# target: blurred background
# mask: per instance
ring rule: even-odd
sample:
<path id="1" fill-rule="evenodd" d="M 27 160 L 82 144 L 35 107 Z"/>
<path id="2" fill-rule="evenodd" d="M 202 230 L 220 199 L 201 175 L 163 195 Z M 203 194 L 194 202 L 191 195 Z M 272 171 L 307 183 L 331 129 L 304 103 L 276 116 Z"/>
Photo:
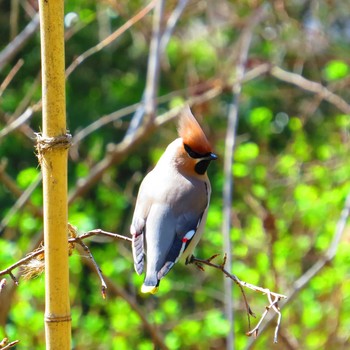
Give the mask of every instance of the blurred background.
<path id="1" fill-rule="evenodd" d="M 350 128 L 350 2 L 338 0 L 212 1 L 197 0 L 161 1 L 72 0 L 65 3 L 65 27 L 67 82 L 67 122 L 74 142 L 69 159 L 69 221 L 82 233 L 96 228 L 127 235 L 139 184 L 145 175 L 154 165 L 167 145 L 176 137 L 176 108 L 188 102 L 219 156 L 209 169 L 212 186 L 212 198 L 205 233 L 196 251 L 196 256 L 205 259 L 220 253 L 215 262 L 220 264 L 225 252 L 232 256 L 231 271 L 244 281 L 290 296 L 281 309 L 282 317 L 277 344 L 273 344 L 277 316 L 264 320 L 257 338 L 246 337 L 248 322 L 243 298 L 238 286 L 224 287 L 224 275 L 219 271 L 206 267 L 204 272 L 191 265 L 177 264 L 162 282 L 157 296 L 143 296 L 138 292 L 143 279 L 134 272 L 130 244 L 97 236 L 85 241 L 108 281 L 107 300 L 101 297 L 100 282 L 85 253 L 75 250 L 70 258 L 73 348 L 78 349 L 305 349 L 350 349 L 350 230 L 345 224 L 347 218 L 346 199 L 350 192 L 349 132 Z M 33 0 L 0 1 L 0 271 L 16 262 L 40 244 L 42 237 L 42 197 L 40 170 L 35 153 L 35 133 L 41 131 L 40 39 L 37 2 Z M 44 276 L 28 280 L 21 279 L 18 287 L 7 276 L 7 285 L 0 295 L 0 338 L 20 339 L 19 349 L 44 349 Z M 246 297 L 257 318 L 251 318 L 251 329 L 255 326 L 268 303 L 266 296 L 246 289 Z M 223 188 L 233 178 L 233 190 L 228 218 L 230 247 L 224 244 L 223 231 L 224 213 Z M 230 149 L 230 140 L 235 142 L 234 158 L 224 167 L 224 160 Z M 229 320 L 225 306 L 227 294 L 232 302 Z M 229 119 L 234 120 L 236 110 L 237 128 L 228 129 Z"/>

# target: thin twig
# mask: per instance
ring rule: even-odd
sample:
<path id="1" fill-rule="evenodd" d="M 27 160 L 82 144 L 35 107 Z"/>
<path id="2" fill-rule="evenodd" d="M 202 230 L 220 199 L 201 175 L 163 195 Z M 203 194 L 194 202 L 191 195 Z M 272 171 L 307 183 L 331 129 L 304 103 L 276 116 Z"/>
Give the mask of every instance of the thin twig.
<path id="1" fill-rule="evenodd" d="M 121 161 L 127 154 L 143 140 L 151 136 L 155 129 L 166 123 L 170 120 L 176 117 L 183 107 L 176 107 L 171 110 L 163 114 L 156 118 L 153 124 L 142 125 L 137 131 L 134 137 L 124 138 L 124 140 L 118 144 L 114 145 L 109 145 L 106 157 L 90 169 L 89 175 L 85 178 L 80 180 L 76 188 L 69 196 L 69 203 L 71 203 L 78 197 L 86 193 L 102 176 L 106 170 L 116 163 Z M 190 105 L 201 102 L 210 100 L 216 97 L 222 91 L 222 87 L 220 86 L 211 89 L 199 96 L 189 99 L 188 104 Z"/>
<path id="2" fill-rule="evenodd" d="M 262 315 L 257 325 L 254 329 L 247 332 L 248 337 L 253 334 L 257 335 L 262 322 L 271 308 L 277 313 L 278 317 L 275 333 L 274 342 L 277 342 L 277 338 L 278 332 L 280 326 L 281 318 L 281 314 L 277 306 L 278 302 L 283 299 L 288 299 L 285 295 L 270 291 L 269 289 L 256 286 L 241 280 L 235 275 L 230 273 L 229 271 L 225 269 L 226 258 L 224 257 L 222 264 L 215 264 L 210 261 L 218 255 L 214 256 L 205 260 L 192 257 L 190 263 L 210 266 L 223 272 L 225 276 L 229 278 L 237 284 L 240 288 L 245 302 L 247 314 L 255 317 L 247 301 L 243 287 L 250 289 L 256 292 L 259 292 L 267 296 L 269 303 L 265 311 Z M 273 297 L 274 301 L 270 298 Z"/>
<path id="3" fill-rule="evenodd" d="M 80 245 L 91 260 L 97 274 L 100 280 L 101 284 L 101 293 L 104 300 L 106 298 L 106 294 L 107 286 L 104 280 L 101 269 L 100 268 L 96 262 L 88 246 L 84 243 L 80 237 L 76 237 L 74 241 Z"/>
<path id="4" fill-rule="evenodd" d="M 278 315 L 278 320 L 275 332 L 274 343 L 277 343 L 277 336 L 280 323 L 280 317 L 281 313 L 280 312 L 275 306 L 278 302 L 281 299 L 276 297 L 274 301 L 271 300 L 271 298 L 270 294 L 268 294 L 268 298 L 270 302 L 270 305 L 267 306 L 259 321 L 255 327 L 253 329 L 246 333 L 249 337 L 250 336 L 254 334 L 256 338 L 259 332 L 259 329 L 263 321 L 270 310 L 272 307 L 274 310 Z"/>
<path id="5" fill-rule="evenodd" d="M 130 242 L 131 244 L 132 240 L 132 239 L 126 236 L 99 229 L 95 229 L 82 234 L 77 237 L 79 239 L 86 239 L 86 238 L 98 235 L 103 235 L 114 239 L 118 239 Z M 68 240 L 71 244 L 72 243 L 76 242 L 75 238 L 71 238 Z"/>
<path id="6" fill-rule="evenodd" d="M 15 263 L 11 265 L 7 268 L 3 270 L 0 271 L 0 277 L 2 276 L 9 275 L 11 276 L 13 270 L 28 263 L 31 260 L 41 254 L 43 254 L 44 250 L 45 249 L 41 248 L 39 249 L 34 251 L 28 254 L 27 255 L 27 256 L 21 259 Z"/>
<path id="7" fill-rule="evenodd" d="M 152 339 L 159 349 L 166 350 L 168 349 L 163 340 L 162 337 L 156 327 L 149 323 L 148 319 L 134 298 L 123 289 L 116 285 L 109 279 L 107 277 L 103 277 L 101 270 L 94 259 L 89 248 L 81 241 L 90 237 L 101 235 L 115 239 L 123 240 L 131 243 L 131 238 L 104 230 L 96 229 L 83 233 L 78 236 L 68 238 L 68 244 L 77 244 L 83 247 L 84 251 L 88 254 L 89 259 L 83 261 L 96 271 L 100 279 L 101 285 L 102 296 L 105 297 L 105 293 L 108 285 L 109 291 L 118 295 L 128 302 L 130 306 L 139 316 L 145 329 L 148 331 Z M 0 276 L 7 275 L 13 276 L 12 271 L 18 267 L 26 265 L 31 260 L 43 254 L 44 254 L 44 247 L 42 247 L 30 253 L 24 258 L 4 270 L 0 271 Z M 4 286 L 6 282 L 2 282 L 6 279 L 1 280 L 1 285 Z"/>
<path id="8" fill-rule="evenodd" d="M 172 13 L 171 13 L 167 22 L 166 27 L 161 38 L 160 45 L 160 53 L 162 57 L 164 53 L 170 39 L 178 21 L 180 18 L 189 0 L 179 0 L 175 8 Z"/>
<path id="9" fill-rule="evenodd" d="M 8 125 L 1 130 L 0 133 L 0 138 L 2 138 L 7 135 L 11 132 L 16 129 L 23 124 L 32 117 L 32 116 L 34 112 L 32 107 L 28 107 L 21 115 Z"/>
<path id="10" fill-rule="evenodd" d="M 160 57 L 161 53 L 160 48 L 160 42 L 162 35 L 162 21 L 164 9 L 164 0 L 159 0 L 155 8 L 153 16 L 153 27 L 148 58 L 146 85 L 143 93 L 142 100 L 132 118 L 128 129 L 125 135 L 125 138 L 133 137 L 145 118 L 147 119 L 146 122 L 151 122 L 154 120 L 156 108 L 156 98 L 158 91 L 160 68 Z"/>
<path id="11" fill-rule="evenodd" d="M 294 85 L 304 90 L 314 93 L 318 94 L 321 98 L 332 104 L 341 111 L 346 114 L 350 114 L 350 106 L 343 98 L 336 94 L 331 91 L 321 84 L 307 79 L 298 74 L 289 72 L 278 67 L 274 65 L 270 71 L 271 75 L 278 79 Z"/>
<path id="12" fill-rule="evenodd" d="M 23 65 L 24 64 L 24 60 L 23 59 L 19 59 L 15 65 L 12 68 L 6 77 L 3 81 L 0 86 L 0 97 L 1 97 L 3 93 L 12 80 L 19 70 Z"/>
<path id="13" fill-rule="evenodd" d="M 86 59 L 92 55 L 100 51 L 104 48 L 109 45 L 114 41 L 127 30 L 144 17 L 149 13 L 156 4 L 157 0 L 152 0 L 151 2 L 134 16 L 131 18 L 123 25 L 103 40 L 93 47 L 89 49 L 75 59 L 66 70 L 66 78 Z"/>
<path id="14" fill-rule="evenodd" d="M 164 0 L 158 0 L 155 9 L 153 17 L 153 28 L 151 41 L 150 46 L 150 51 L 148 59 L 148 65 L 146 81 L 145 96 L 144 102 L 145 108 L 145 113 L 147 117 L 152 117 L 153 120 L 155 115 L 156 101 L 156 96 L 158 91 L 158 87 L 160 66 L 160 42 L 162 34 L 162 21 L 165 2 Z"/>
<path id="15" fill-rule="evenodd" d="M 268 289 L 256 286 L 240 280 L 237 276 L 228 272 L 225 268 L 226 256 L 224 258 L 222 264 L 215 264 L 211 261 L 219 255 L 215 255 L 210 258 L 205 260 L 192 257 L 190 263 L 194 263 L 198 266 L 205 265 L 218 269 L 235 282 L 239 286 L 242 293 L 248 314 L 255 317 L 247 301 L 243 287 L 259 292 L 268 296 L 270 304 L 267 308 L 272 308 L 278 315 L 278 320 L 275 332 L 275 340 L 276 342 L 281 319 L 281 314 L 277 306 L 278 301 L 287 297 L 283 295 L 273 292 Z M 105 277 L 103 277 L 102 272 L 95 260 L 89 248 L 82 240 L 93 236 L 102 235 L 115 239 L 123 240 L 131 243 L 131 238 L 104 230 L 96 229 L 84 233 L 78 236 L 75 236 L 75 230 L 73 233 L 73 237 L 68 238 L 68 243 L 72 248 L 75 244 L 79 244 L 87 254 L 94 269 L 97 273 L 101 283 L 101 291 L 104 299 L 106 296 L 107 285 Z M 0 272 L 0 276 L 9 275 L 16 285 L 18 281 L 13 274 L 13 270 L 28 263 L 39 256 L 44 254 L 44 247 L 40 247 L 40 248 L 32 252 L 22 259 Z M 267 313 L 266 310 L 254 330 L 248 333 L 257 333 L 260 326 Z M 6 283 L 4 278 L 1 282 L 2 289 Z M 69 224 L 69 232 L 72 236 L 72 226 Z M 44 258 L 43 255 L 39 260 L 43 262 Z M 270 298 L 274 296 L 274 301 Z"/>
<path id="16" fill-rule="evenodd" d="M 322 269 L 335 257 L 340 241 L 345 229 L 346 224 L 350 214 L 350 192 L 346 199 L 334 232 L 332 241 L 329 247 L 324 256 L 320 258 L 317 262 L 300 277 L 295 281 L 292 289 L 287 293 L 289 299 L 282 301 L 280 308 L 285 307 L 291 304 L 291 303 L 297 296 Z M 260 334 L 267 329 L 273 318 L 269 318 L 260 330 Z M 253 338 L 249 343 L 246 350 L 252 349 L 254 342 Z"/>
<path id="17" fill-rule="evenodd" d="M 245 69 L 254 28 L 262 21 L 266 13 L 266 9 L 263 5 L 252 15 L 242 33 L 240 38 L 238 52 L 239 52 L 235 70 L 236 78 L 232 86 L 232 101 L 229 106 L 227 128 L 225 142 L 224 173 L 223 198 L 223 221 L 222 225 L 223 239 L 223 251 L 228 252 L 227 259 L 228 270 L 231 270 L 232 262 L 232 247 L 230 234 L 231 230 L 232 202 L 233 184 L 232 167 L 234 162 L 233 155 L 236 142 L 236 132 L 238 121 L 239 100 L 241 93 L 242 83 L 245 73 Z M 234 321 L 232 283 L 231 279 L 224 279 L 225 310 L 226 317 L 229 323 L 230 329 L 227 336 L 226 349 L 231 350 L 235 349 L 234 338 Z M 250 329 L 250 314 L 247 308 L 248 325 Z M 243 293 L 244 298 L 246 302 L 245 294 Z"/>
<path id="18" fill-rule="evenodd" d="M 6 338 L 4 338 L 0 343 L 0 349 L 3 350 L 8 349 L 13 347 L 19 343 L 19 340 L 11 341 L 13 342 L 8 343 L 8 339 Z"/>
<path id="19" fill-rule="evenodd" d="M 0 232 L 5 228 L 10 221 L 13 216 L 24 206 L 29 202 L 30 198 L 30 197 L 34 191 L 41 182 L 42 178 L 42 174 L 40 172 L 37 177 L 29 187 L 23 192 L 15 203 L 10 209 L 1 221 L 0 226 Z M 33 210 L 36 207 L 32 206 Z"/>
<path id="20" fill-rule="evenodd" d="M 23 30 L 23 31 L 14 38 L 0 53 L 0 72 L 4 67 L 5 65 L 11 61 L 11 60 L 22 48 L 31 37 L 39 28 L 39 16 L 40 15 L 36 14 Z"/>
<path id="21" fill-rule="evenodd" d="M 72 244 L 76 243 L 82 246 L 85 251 L 84 245 L 81 244 L 82 240 L 93 236 L 102 235 L 112 238 L 126 241 L 130 243 L 132 241 L 131 238 L 125 236 L 110 232 L 99 229 L 95 229 L 87 232 L 75 237 L 68 238 L 68 243 Z M 14 281 L 14 282 L 18 284 L 18 281 L 12 273 L 13 270 L 21 266 L 25 265 L 31 260 L 44 253 L 44 247 L 40 247 L 40 248 L 30 253 L 25 257 L 21 259 L 4 270 L 0 271 L 0 277 L 5 275 L 9 275 Z M 102 278 L 101 282 L 104 280 Z M 89 256 L 91 259 L 90 255 Z"/>
<path id="22" fill-rule="evenodd" d="M 140 305 L 140 304 L 132 294 L 107 277 L 103 277 L 105 281 L 108 286 L 108 293 L 116 296 L 120 297 L 128 303 L 130 307 L 139 317 L 144 328 L 149 334 L 153 342 L 156 349 L 163 350 L 169 350 L 165 343 L 158 327 L 152 324 L 149 320 L 148 316 Z M 90 269 L 94 270 L 95 268 L 92 263 L 91 259 L 84 259 L 83 261 Z"/>

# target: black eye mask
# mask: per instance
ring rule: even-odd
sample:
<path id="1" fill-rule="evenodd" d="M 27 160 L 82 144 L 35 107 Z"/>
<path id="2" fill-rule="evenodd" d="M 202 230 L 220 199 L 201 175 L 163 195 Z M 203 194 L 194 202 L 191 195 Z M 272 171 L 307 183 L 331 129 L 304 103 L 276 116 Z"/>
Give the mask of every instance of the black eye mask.
<path id="1" fill-rule="evenodd" d="M 184 144 L 184 147 L 189 156 L 194 159 L 207 158 L 211 158 L 212 154 L 212 153 L 209 152 L 204 154 L 201 154 L 194 151 L 186 144 Z"/>

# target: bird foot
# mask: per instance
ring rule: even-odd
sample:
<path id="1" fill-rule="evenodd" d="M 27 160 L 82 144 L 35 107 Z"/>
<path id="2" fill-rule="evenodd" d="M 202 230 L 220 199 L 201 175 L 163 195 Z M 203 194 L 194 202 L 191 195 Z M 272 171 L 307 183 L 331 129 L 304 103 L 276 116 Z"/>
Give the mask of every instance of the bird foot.
<path id="1" fill-rule="evenodd" d="M 197 258 L 196 259 L 194 255 L 192 255 L 188 257 L 187 258 L 185 262 L 186 265 L 190 264 L 194 264 L 199 270 L 204 271 L 203 264 L 200 263 L 202 262 L 199 262 Z"/>

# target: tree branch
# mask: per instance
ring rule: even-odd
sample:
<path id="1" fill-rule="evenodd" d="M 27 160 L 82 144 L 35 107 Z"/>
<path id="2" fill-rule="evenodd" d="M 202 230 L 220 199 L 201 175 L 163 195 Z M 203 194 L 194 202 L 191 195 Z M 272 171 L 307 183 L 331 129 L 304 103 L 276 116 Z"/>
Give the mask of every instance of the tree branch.
<path id="1" fill-rule="evenodd" d="M 11 348 L 15 346 L 19 343 L 19 340 L 11 341 L 13 342 L 8 342 L 8 338 L 4 338 L 0 343 L 0 349 L 3 350 Z"/>
<path id="2" fill-rule="evenodd" d="M 92 55 L 100 51 L 104 48 L 109 45 L 114 41 L 122 34 L 149 13 L 156 4 L 157 0 L 152 0 L 146 7 L 139 11 L 136 15 L 131 18 L 123 25 L 115 31 L 110 35 L 96 45 L 92 47 L 76 58 L 69 66 L 66 71 L 66 78 L 86 59 Z"/>
<path id="3" fill-rule="evenodd" d="M 39 16 L 40 15 L 36 14 L 23 30 L 23 31 L 14 38 L 0 53 L 0 72 L 4 68 L 6 64 L 10 62 L 13 57 L 20 51 L 25 44 L 36 31 L 39 27 Z"/>
<path id="4" fill-rule="evenodd" d="M 235 275 L 230 273 L 225 267 L 226 259 L 226 254 L 221 264 L 215 264 L 211 261 L 219 255 L 217 254 L 206 260 L 193 257 L 188 263 L 193 263 L 203 271 L 202 265 L 206 265 L 222 271 L 224 275 L 236 283 L 239 287 L 242 293 L 247 312 L 251 316 L 255 316 L 248 303 L 244 290 L 246 288 L 267 295 L 269 303 L 266 309 L 256 327 L 247 333 L 247 335 L 258 334 L 259 328 L 268 311 L 272 308 L 278 315 L 278 320 L 275 332 L 275 342 L 277 342 L 277 336 L 281 318 L 281 314 L 277 305 L 280 300 L 287 296 L 273 292 L 268 289 L 256 286 L 241 280 Z M 131 238 L 104 230 L 98 229 L 92 230 L 79 235 L 76 234 L 76 230 L 70 223 L 68 226 L 69 235 L 68 242 L 70 255 L 76 244 L 81 246 L 88 256 L 89 265 L 94 269 L 100 279 L 102 295 L 105 299 L 107 287 L 111 284 L 103 275 L 90 250 L 82 240 L 95 236 L 100 235 L 124 241 L 131 243 Z M 28 278 L 39 275 L 44 269 L 44 246 L 40 247 L 23 258 L 0 272 L 0 277 L 9 275 L 14 282 L 18 285 L 18 281 L 13 274 L 13 270 L 19 267 L 23 267 L 22 273 Z M 115 286 L 114 289 L 118 288 L 118 294 L 122 296 L 131 306 L 140 315 L 142 314 L 135 302 L 120 288 Z M 0 291 L 6 286 L 6 279 L 2 279 Z M 142 321 L 148 324 L 147 328 L 151 327 L 143 314 Z M 167 349 L 163 342 L 164 347 L 161 349 Z"/>
<path id="5" fill-rule="evenodd" d="M 307 79 L 298 74 L 289 72 L 282 69 L 276 66 L 273 66 L 270 71 L 271 75 L 278 79 L 294 85 L 304 90 L 314 93 L 318 94 L 321 98 L 332 104 L 345 114 L 350 114 L 350 105 L 340 96 L 335 94 L 326 87 L 321 84 Z"/>
<path id="6" fill-rule="evenodd" d="M 338 246 L 345 229 L 346 223 L 350 214 L 350 192 L 346 199 L 334 232 L 332 241 L 328 249 L 324 255 L 308 270 L 300 277 L 295 281 L 292 289 L 287 293 L 288 299 L 281 303 L 280 308 L 287 307 L 296 297 L 321 270 L 335 257 Z M 264 325 L 260 330 L 260 333 L 264 332 L 272 321 L 271 317 Z M 246 349 L 248 350 L 252 348 L 255 341 L 253 340 L 249 342 L 249 343 Z"/>
<path id="7" fill-rule="evenodd" d="M 224 174 L 223 197 L 223 221 L 222 225 L 223 241 L 223 251 L 228 252 L 227 259 L 228 269 L 231 270 L 232 264 L 232 247 L 230 234 L 231 230 L 232 201 L 233 185 L 233 180 L 232 171 L 234 150 L 236 142 L 236 132 L 238 121 L 239 100 L 241 93 L 242 83 L 245 73 L 245 68 L 254 28 L 262 21 L 266 14 L 266 9 L 264 5 L 255 11 L 248 21 L 246 26 L 242 32 L 239 41 L 238 57 L 235 69 L 236 76 L 232 88 L 232 100 L 229 107 L 227 126 L 225 141 Z M 230 331 L 228 332 L 226 348 L 232 350 L 235 348 L 234 339 L 234 321 L 233 302 L 232 283 L 230 279 L 224 279 L 225 308 L 225 314 L 230 326 Z M 247 313 L 249 327 L 250 325 L 250 312 Z"/>
<path id="8" fill-rule="evenodd" d="M 201 265 L 206 265 L 222 271 L 224 275 L 230 279 L 234 282 L 239 286 L 243 296 L 246 308 L 247 314 L 251 316 L 255 316 L 248 303 L 246 297 L 245 293 L 243 288 L 247 288 L 252 290 L 263 294 L 267 296 L 269 303 L 265 311 L 262 315 L 256 327 L 246 333 L 249 337 L 253 334 L 258 335 L 260 325 L 266 316 L 269 310 L 272 308 L 278 316 L 277 325 L 276 323 L 274 342 L 277 342 L 277 337 L 281 319 L 281 314 L 278 307 L 278 302 L 283 299 L 287 299 L 287 296 L 275 292 L 271 292 L 269 289 L 257 286 L 254 285 L 241 280 L 235 275 L 230 273 L 225 267 L 226 261 L 226 254 L 221 264 L 215 264 L 210 262 L 219 255 L 217 254 L 206 260 L 195 258 L 193 255 L 189 263 L 193 263 L 203 269 Z"/>

